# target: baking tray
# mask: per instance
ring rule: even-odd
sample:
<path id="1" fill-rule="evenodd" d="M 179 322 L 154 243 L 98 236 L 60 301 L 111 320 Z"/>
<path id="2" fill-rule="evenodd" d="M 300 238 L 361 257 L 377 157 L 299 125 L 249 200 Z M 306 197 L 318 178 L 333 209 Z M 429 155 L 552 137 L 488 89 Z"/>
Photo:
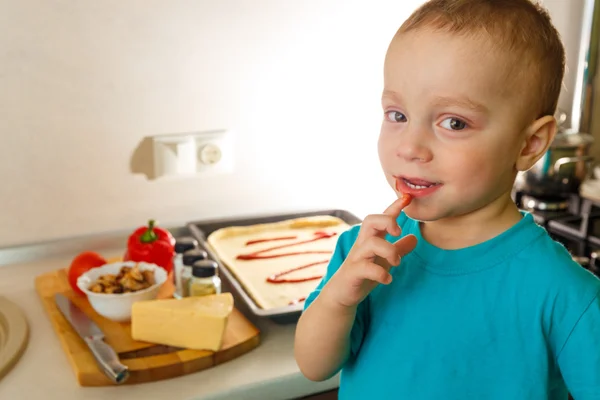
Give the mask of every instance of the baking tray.
<path id="1" fill-rule="evenodd" d="M 269 318 L 275 322 L 283 324 L 296 322 L 301 314 L 304 304 L 302 303 L 276 308 L 266 310 L 258 306 L 252 298 L 245 290 L 242 285 L 235 276 L 219 258 L 207 242 L 207 239 L 210 234 L 219 229 L 234 226 L 246 226 L 258 224 L 271 223 L 291 219 L 313 216 L 319 216 L 324 215 L 336 217 L 341 219 L 351 226 L 362 222 L 362 220 L 353 214 L 345 210 L 333 209 L 329 210 L 322 210 L 293 213 L 239 217 L 228 219 L 197 221 L 187 223 L 187 227 L 192 235 L 198 240 L 200 246 L 206 250 L 210 258 L 218 263 L 222 278 L 230 285 L 233 290 L 244 302 L 252 313 L 259 317 L 265 317 Z"/>

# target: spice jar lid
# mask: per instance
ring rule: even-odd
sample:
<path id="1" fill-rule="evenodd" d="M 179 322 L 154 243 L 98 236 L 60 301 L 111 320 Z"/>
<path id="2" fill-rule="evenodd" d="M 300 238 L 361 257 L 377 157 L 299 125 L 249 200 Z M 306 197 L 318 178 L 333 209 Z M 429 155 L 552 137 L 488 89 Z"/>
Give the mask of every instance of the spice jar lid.
<path id="1" fill-rule="evenodd" d="M 194 263 L 192 269 L 192 275 L 195 277 L 202 278 L 215 276 L 217 273 L 217 268 L 218 266 L 216 262 L 212 260 L 199 260 Z"/>
<path id="2" fill-rule="evenodd" d="M 198 246 L 198 244 L 197 240 L 192 237 L 180 237 L 182 238 L 177 238 L 175 244 L 174 249 L 176 253 L 183 253 Z"/>
<path id="3" fill-rule="evenodd" d="M 193 248 L 195 249 L 188 250 L 183 253 L 182 261 L 184 265 L 188 266 L 192 266 L 196 261 L 202 260 L 206 260 L 208 257 L 208 255 L 206 251 L 198 248 Z"/>

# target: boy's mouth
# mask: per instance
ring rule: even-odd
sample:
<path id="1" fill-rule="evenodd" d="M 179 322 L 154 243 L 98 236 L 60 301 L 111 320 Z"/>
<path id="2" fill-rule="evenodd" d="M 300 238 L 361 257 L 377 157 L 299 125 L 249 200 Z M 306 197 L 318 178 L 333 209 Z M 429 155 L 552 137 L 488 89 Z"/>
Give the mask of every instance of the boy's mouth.
<path id="1" fill-rule="evenodd" d="M 442 186 L 441 182 L 430 181 L 418 178 L 407 177 L 399 176 L 395 176 L 396 182 L 396 190 L 401 193 L 413 195 L 411 196 L 416 197 L 422 197 L 427 196 L 435 192 Z"/>
<path id="2" fill-rule="evenodd" d="M 398 177 L 397 179 L 399 179 L 403 181 L 406 185 L 412 189 L 426 189 L 441 184 L 438 182 L 432 182 L 421 179 L 415 178 Z"/>

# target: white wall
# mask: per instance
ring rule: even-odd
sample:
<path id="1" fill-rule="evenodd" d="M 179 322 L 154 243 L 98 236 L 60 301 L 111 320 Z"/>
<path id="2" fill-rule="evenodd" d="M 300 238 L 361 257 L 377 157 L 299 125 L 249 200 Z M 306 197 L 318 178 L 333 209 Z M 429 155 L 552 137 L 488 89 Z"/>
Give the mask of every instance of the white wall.
<path id="1" fill-rule="evenodd" d="M 547 7 L 562 38 L 566 48 L 567 66 L 565 73 L 564 84 L 562 95 L 559 101 L 559 107 L 570 115 L 572 110 L 575 87 L 577 76 L 577 62 L 578 62 L 582 20 L 585 0 L 542 0 L 542 4 Z M 566 124 L 570 125 L 570 118 Z"/>
<path id="2" fill-rule="evenodd" d="M 157 1 L 0 0 L 0 205 L 0 247 L 89 233 L 134 228 L 151 217 L 167 223 L 234 215 L 334 207 L 347 209 L 361 216 L 384 208 L 393 197 L 381 176 L 376 155 L 376 140 L 379 128 L 382 60 L 390 37 L 420 1 L 379 0 L 375 2 L 336 0 L 286 0 Z M 130 163 L 146 164 L 144 138 L 152 135 L 227 128 L 236 132 L 237 169 L 234 175 L 166 182 L 148 181 L 144 175 L 132 172 Z M 570 46 L 577 42 L 576 13 L 570 6 L 581 1 L 547 1 Z"/>

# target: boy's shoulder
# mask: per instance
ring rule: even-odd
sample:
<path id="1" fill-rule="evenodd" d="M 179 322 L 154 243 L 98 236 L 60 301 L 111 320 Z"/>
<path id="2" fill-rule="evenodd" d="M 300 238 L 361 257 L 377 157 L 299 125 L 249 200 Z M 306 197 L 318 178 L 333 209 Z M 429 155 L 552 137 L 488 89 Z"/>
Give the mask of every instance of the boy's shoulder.
<path id="1" fill-rule="evenodd" d="M 536 278 L 530 283 L 535 286 L 537 285 L 555 287 L 561 290 L 570 290 L 579 291 L 596 294 L 600 289 L 600 279 L 573 259 L 572 255 L 566 247 L 561 243 L 552 238 L 545 228 L 537 225 L 536 229 L 541 231 L 538 239 L 530 243 L 525 250 L 519 253 L 512 261 L 527 274 L 529 278 Z"/>

